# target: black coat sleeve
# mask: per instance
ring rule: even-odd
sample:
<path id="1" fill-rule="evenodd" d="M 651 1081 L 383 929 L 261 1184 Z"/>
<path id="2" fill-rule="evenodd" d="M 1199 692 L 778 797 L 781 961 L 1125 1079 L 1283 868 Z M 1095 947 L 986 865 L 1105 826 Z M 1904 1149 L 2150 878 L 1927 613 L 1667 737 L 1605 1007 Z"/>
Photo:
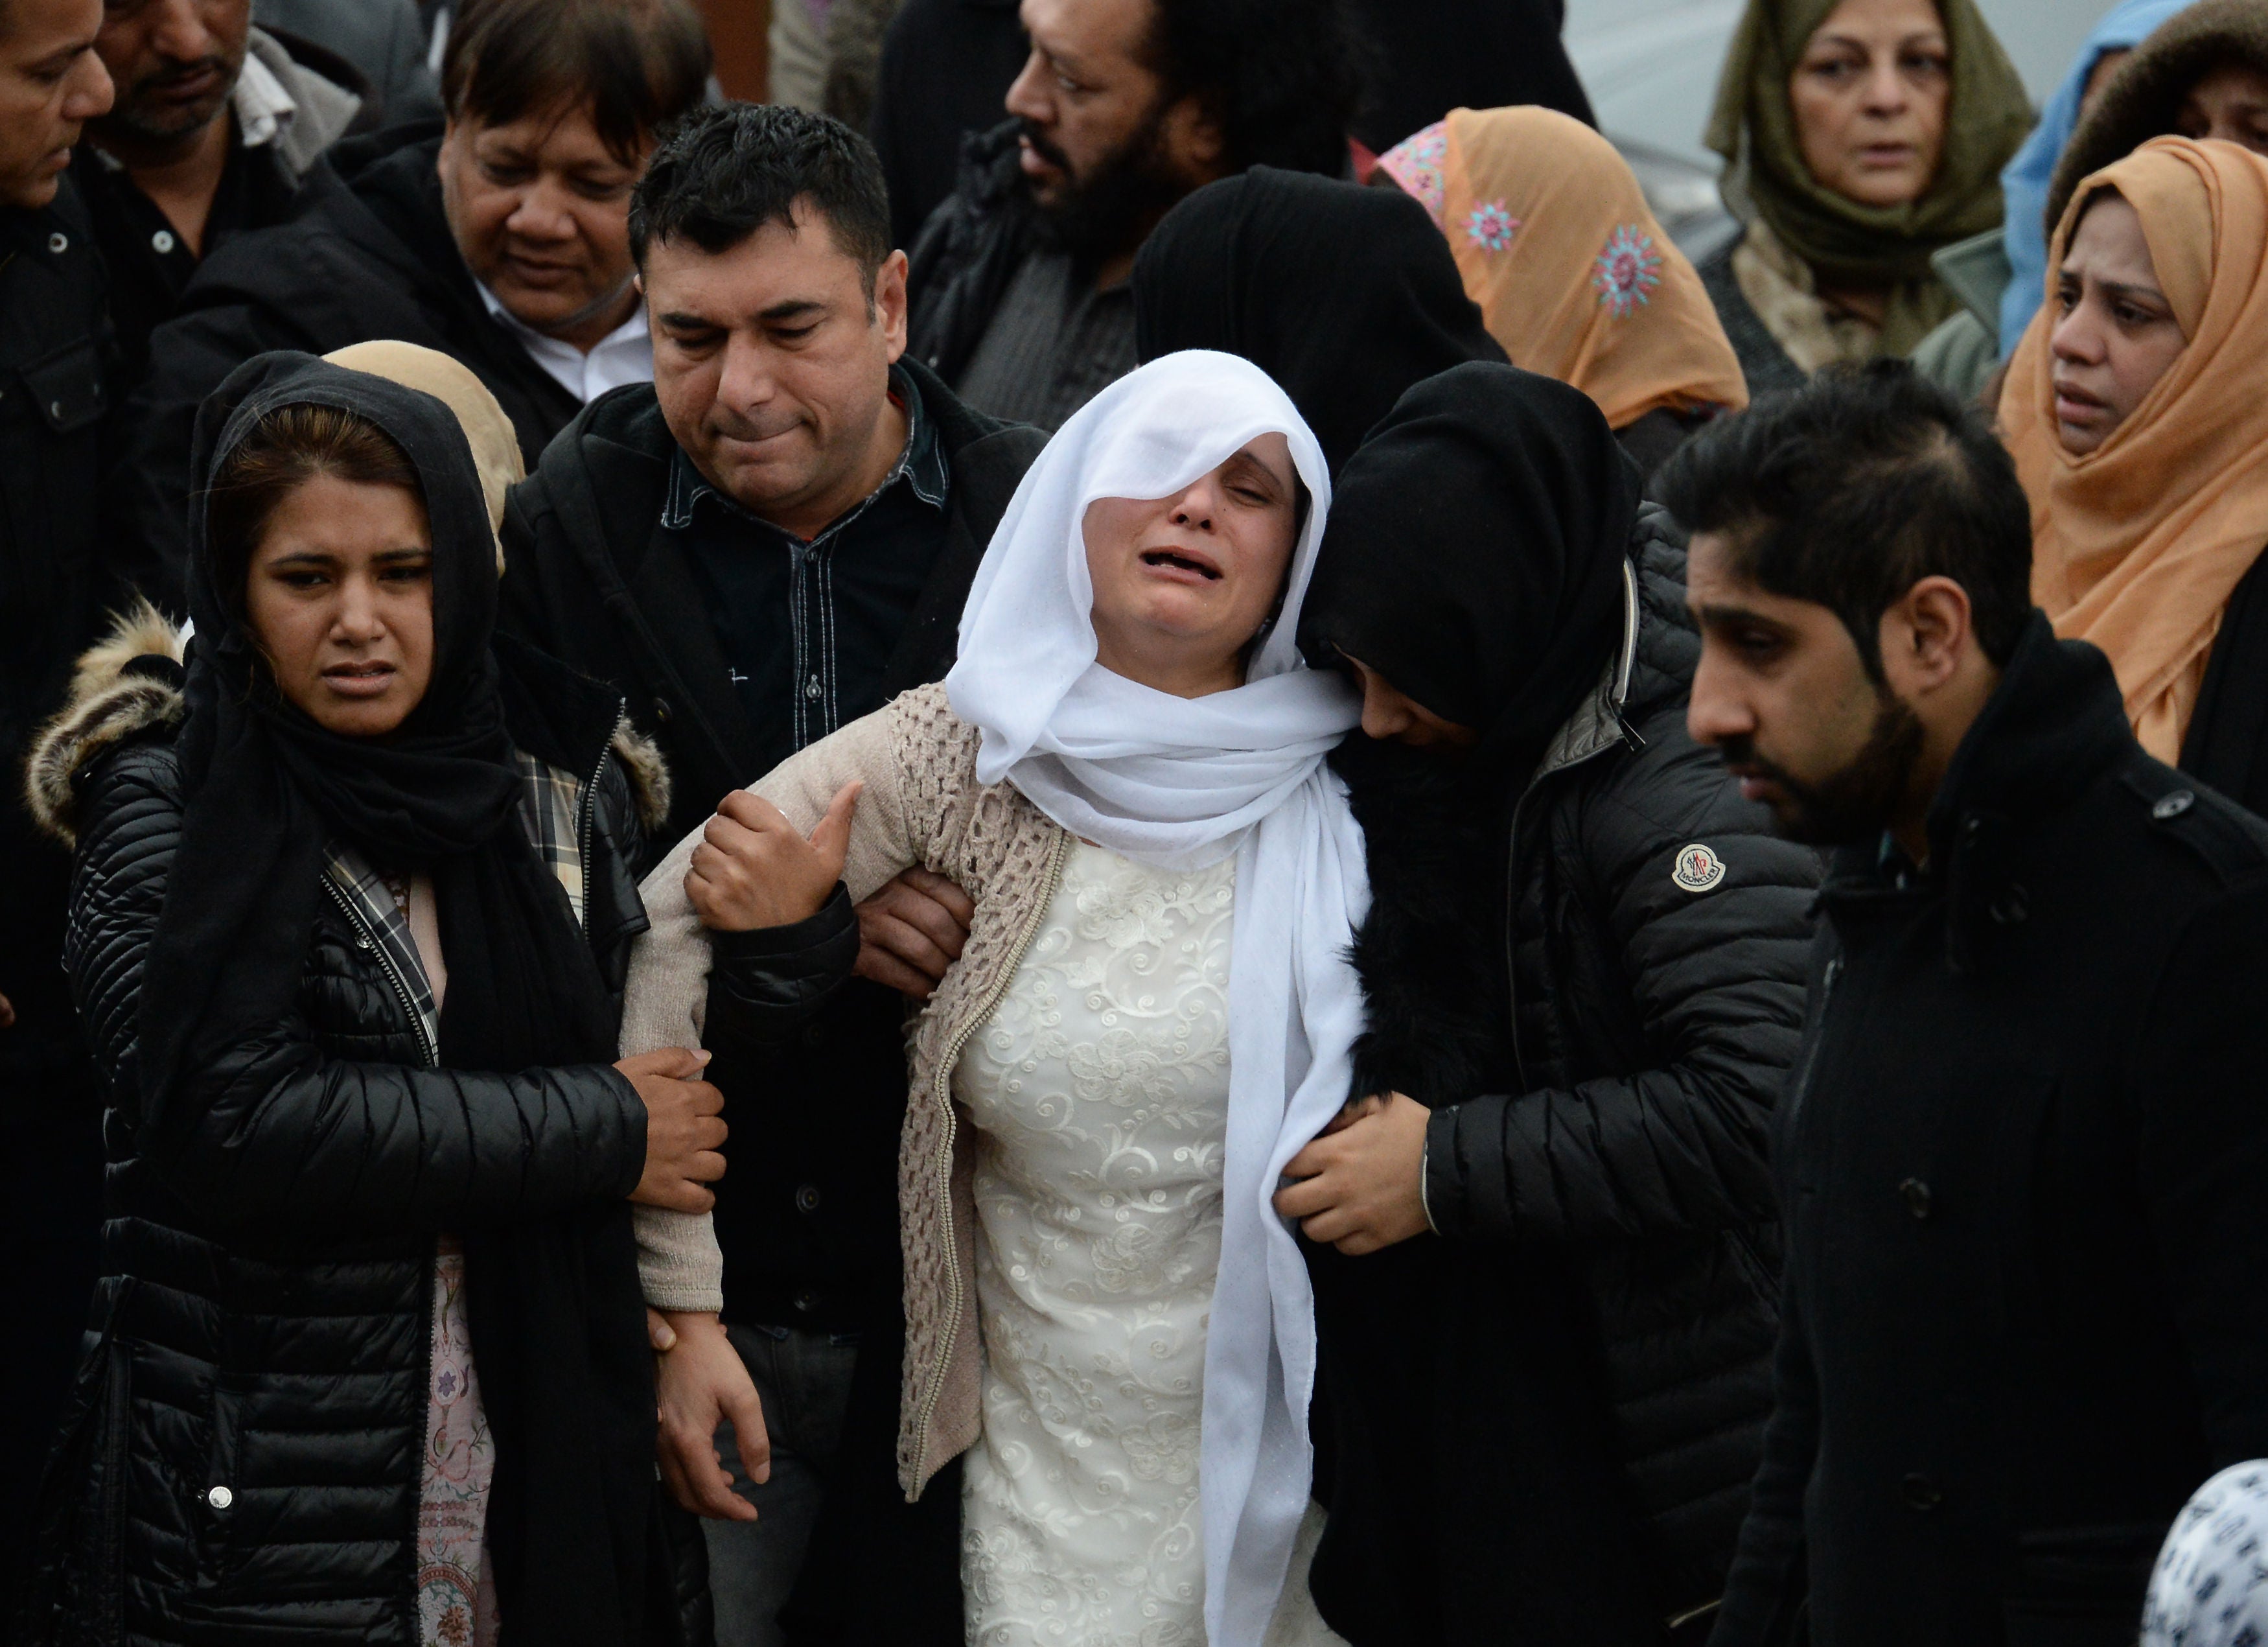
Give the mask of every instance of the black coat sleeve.
<path id="1" fill-rule="evenodd" d="M 1477 1098 L 1435 1112 L 1427 1134 L 1427 1209 L 1440 1232 L 1454 1239 L 1587 1241 L 1752 1225 L 1775 1214 L 1766 1144 L 1770 1118 L 1800 1041 L 1818 859 L 1770 831 L 1764 812 L 1743 802 L 1716 757 L 1680 735 L 1660 740 L 1585 799 L 1570 839 L 1555 831 L 1553 850 L 1573 854 L 1578 907 L 1558 916 L 1574 942 L 1594 937 L 1617 964 L 1579 976 L 1621 973 L 1648 1053 L 1642 1067 L 1560 1088 Z M 1672 876 L 1681 847 L 1706 843 L 1727 865 L 1723 882 L 1703 892 L 1687 891 Z"/>
<path id="2" fill-rule="evenodd" d="M 241 1041 L 183 1080 L 161 1125 L 138 1127 L 134 1148 L 195 1210 L 216 1222 L 378 1231 L 459 1228 L 541 1216 L 573 1206 L 627 1196 L 641 1177 L 645 1148 L 644 1105 L 628 1081 L 608 1065 L 567 1067 L 502 1075 L 328 1060 L 316 1044 L 309 1023 L 295 1014 Z M 67 964 L 100 1066 L 114 1093 L 132 1091 L 140 979 L 180 834 L 180 805 L 164 776 L 165 754 L 132 749 L 92 768 L 81 794 L 87 827 L 75 866 Z"/>
<path id="3" fill-rule="evenodd" d="M 851 977 L 860 945 L 858 920 L 846 887 L 838 883 L 828 903 L 806 921 L 743 932 L 711 933 L 713 960 L 703 1037 L 704 1045 L 723 1055 L 758 1057 L 789 1042 L 811 1023 Z"/>
<path id="4" fill-rule="evenodd" d="M 2257 883 L 2216 899 L 2191 918 L 2161 971 L 2128 1074 L 2139 1131 L 2139 1177 L 2168 1293 L 2198 1396 L 2213 1469 L 2268 1455 L 2268 1270 L 2261 1261 L 2268 1244 L 2268 1111 L 2259 1094 L 2263 1069 L 2268 1069 L 2268 1017 L 2248 1004 L 2268 975 L 2268 883 Z"/>
<path id="5" fill-rule="evenodd" d="M 1795 1621 L 1807 1599 L 1803 1508 L 1818 1444 L 1818 1403 L 1816 1380 L 1802 1315 L 1793 1288 L 1783 1297 L 1783 1313 L 1774 1366 L 1774 1408 L 1764 1431 L 1762 1459 L 1709 1647 L 1781 1647 L 1798 1639 Z"/>

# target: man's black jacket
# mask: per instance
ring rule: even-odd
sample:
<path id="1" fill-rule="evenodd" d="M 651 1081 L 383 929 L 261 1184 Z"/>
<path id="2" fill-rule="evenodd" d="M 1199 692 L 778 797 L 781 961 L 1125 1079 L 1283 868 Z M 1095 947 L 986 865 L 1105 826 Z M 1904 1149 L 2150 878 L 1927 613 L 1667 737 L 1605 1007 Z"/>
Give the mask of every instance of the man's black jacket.
<path id="1" fill-rule="evenodd" d="M 0 1416 L 0 1596 L 14 1589 L 29 1534 L 33 1491 L 66 1392 L 94 1275 L 100 1190 L 99 1105 L 62 966 L 70 858 L 36 829 L 23 800 L 22 764 L 35 727 L 59 707 L 105 588 L 98 506 L 106 415 L 111 409 L 104 272 L 90 224 L 66 175 L 53 205 L 39 211 L 0 208 L 0 756 L 10 779 L 0 798 L 0 993 L 15 1007 L 16 1026 L 0 1030 L 0 1245 L 11 1255 L 0 1292 L 0 1318 L 8 1320 L 9 1400 Z"/>
<path id="2" fill-rule="evenodd" d="M 83 1060 L 61 962 L 69 858 L 37 830 L 22 797 L 21 766 L 36 727 L 62 706 L 75 660 L 88 643 L 105 587 L 99 510 L 105 417 L 111 409 L 104 273 L 89 218 L 67 176 L 45 210 L 0 210 L 0 631 L 8 641 L 0 659 L 0 757 L 11 778 L 0 799 L 0 990 L 17 1008 L 18 1026 L 0 1033 L 0 1087 L 12 1070 L 28 1081 Z"/>
<path id="3" fill-rule="evenodd" d="M 2102 654 L 2055 638 L 2036 613 L 1997 691 L 1958 750 L 1928 818 L 1929 866 L 1918 871 L 1871 844 L 1840 853 L 1825 890 L 1805 1052 L 1777 1119 L 1775 1156 L 1790 1241 L 1774 1412 L 1715 1647 L 1805 1640 L 1845 1647 L 2130 1647 L 2159 1541 L 2188 1495 L 2219 1467 L 2268 1454 L 2268 826 L 2139 750 Z"/>
<path id="4" fill-rule="evenodd" d="M 123 413 L 122 453 L 110 479 L 113 528 L 146 592 L 161 604 L 179 608 L 185 563 L 191 432 L 199 403 L 240 363 L 269 350 L 293 349 L 320 355 L 365 340 L 392 339 L 421 344 L 454 357 L 482 378 L 512 420 L 530 468 L 580 405 L 487 310 L 446 221 L 436 167 L 441 128 L 427 122 L 341 143 L 307 179 L 293 220 L 230 240 L 204 262 L 185 292 L 180 313 L 151 335 L 149 370 Z"/>

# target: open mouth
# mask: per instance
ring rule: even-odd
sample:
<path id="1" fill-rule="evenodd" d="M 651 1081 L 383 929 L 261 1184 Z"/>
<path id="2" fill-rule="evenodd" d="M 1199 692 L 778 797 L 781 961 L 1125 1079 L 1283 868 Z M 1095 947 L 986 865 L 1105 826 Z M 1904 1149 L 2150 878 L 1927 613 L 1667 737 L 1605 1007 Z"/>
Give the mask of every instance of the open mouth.
<path id="1" fill-rule="evenodd" d="M 334 691 L 350 697 L 374 697 L 387 691 L 398 672 L 394 665 L 384 662 L 372 661 L 336 665 L 322 671 L 323 678 Z"/>
<path id="2" fill-rule="evenodd" d="M 1219 581 L 1222 575 L 1218 566 L 1208 559 L 1181 549 L 1160 549 L 1143 552 L 1139 558 L 1144 565 L 1160 570 L 1207 581 Z"/>

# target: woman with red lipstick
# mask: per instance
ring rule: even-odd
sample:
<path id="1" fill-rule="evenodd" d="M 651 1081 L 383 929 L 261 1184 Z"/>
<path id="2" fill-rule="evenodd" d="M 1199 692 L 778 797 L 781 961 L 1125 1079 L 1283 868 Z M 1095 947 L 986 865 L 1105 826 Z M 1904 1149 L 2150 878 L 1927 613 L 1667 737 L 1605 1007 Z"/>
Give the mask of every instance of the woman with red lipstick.
<path id="1" fill-rule="evenodd" d="M 2258 812 L 2268 809 L 2268 580 L 2257 570 L 2268 535 L 2268 401 L 2261 377 L 2268 336 L 2268 159 L 2228 141 L 2160 137 L 2079 185 L 2051 247 L 2048 299 L 2014 356 L 1999 410 L 2003 432 L 2034 509 L 2034 595 L 2064 637 L 2089 640 L 2108 654 L 2144 748 Z"/>
<path id="2" fill-rule="evenodd" d="M 2018 76 L 1972 0 L 1751 0 L 1723 70 L 1706 141 L 1726 159 L 1725 201 L 1747 226 L 1742 240 L 1699 268 L 1756 394 L 1787 387 L 1831 362 L 1909 353 L 1959 305 L 1930 266 L 1933 253 L 2002 221 L 1999 174 L 2032 126 L 2032 109 Z"/>
<path id="3" fill-rule="evenodd" d="M 254 1640 L 449 1647 L 505 1639 L 595 1647 L 662 1647 L 705 1632 L 705 1590 L 681 1584 L 654 1478 L 655 1404 L 629 1202 L 700 1208 L 722 1170 L 720 1100 L 685 1048 L 616 1062 L 617 988 L 644 912 L 630 880 L 644 828 L 615 696 L 538 655 L 491 645 L 498 575 L 494 506 L 474 448 L 511 450 L 504 414 L 461 366 L 426 355 L 423 375 L 489 425 L 474 432 L 437 395 L 300 355 L 279 352 L 239 367 L 199 416 L 190 606 L 197 628 L 186 669 L 124 637 L 81 665 L 77 699 L 34 752 L 33 794 L 50 829 L 76 843 L 65 970 L 109 1097 L 104 1263 L 71 1418 L 46 1484 L 29 1640 L 44 1643 L 92 1626 L 149 1643 Z"/>

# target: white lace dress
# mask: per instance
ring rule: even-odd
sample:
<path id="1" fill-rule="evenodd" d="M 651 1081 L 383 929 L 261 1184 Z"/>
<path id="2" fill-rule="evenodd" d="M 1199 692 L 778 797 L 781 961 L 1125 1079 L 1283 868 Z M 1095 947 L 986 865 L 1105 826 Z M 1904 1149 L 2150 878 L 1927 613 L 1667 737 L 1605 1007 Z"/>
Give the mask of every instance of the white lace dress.
<path id="1" fill-rule="evenodd" d="M 1185 875 L 1151 869 L 1101 847 L 1075 843 L 1053 902 L 995 1014 L 959 1058 L 954 1091 L 974 1121 L 976 1289 L 985 1356 L 982 1437 L 964 1459 L 962 1570 L 968 1642 L 988 1647 L 1199 1647 L 1205 1642 L 1198 1463 L 1205 1333 L 1219 1254 L 1228 1074 L 1227 993 L 1234 890 L 1233 860 Z M 1306 1537 L 1270 1643 L 1333 1642 L 1307 1599 L 1305 1562 Z"/>

